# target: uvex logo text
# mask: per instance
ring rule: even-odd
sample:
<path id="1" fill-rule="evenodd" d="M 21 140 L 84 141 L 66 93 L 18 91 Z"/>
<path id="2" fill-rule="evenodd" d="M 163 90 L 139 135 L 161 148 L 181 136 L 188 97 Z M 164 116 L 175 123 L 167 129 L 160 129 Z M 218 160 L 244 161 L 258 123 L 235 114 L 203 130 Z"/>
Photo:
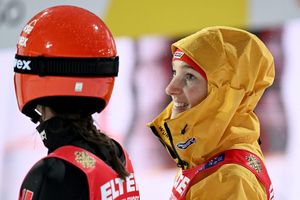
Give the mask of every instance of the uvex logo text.
<path id="1" fill-rule="evenodd" d="M 29 60 L 26 61 L 26 60 L 15 59 L 15 63 L 14 68 L 16 68 L 20 70 L 26 70 L 30 71 L 31 69 L 30 65 L 31 61 Z"/>

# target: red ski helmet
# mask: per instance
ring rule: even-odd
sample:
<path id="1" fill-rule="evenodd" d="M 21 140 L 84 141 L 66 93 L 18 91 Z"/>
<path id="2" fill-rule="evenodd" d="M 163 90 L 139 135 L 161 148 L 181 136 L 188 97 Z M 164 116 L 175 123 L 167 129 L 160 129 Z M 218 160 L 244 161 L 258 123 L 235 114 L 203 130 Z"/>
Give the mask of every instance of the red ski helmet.
<path id="1" fill-rule="evenodd" d="M 22 30 L 18 42 L 14 69 L 15 73 L 14 78 L 15 90 L 19 108 L 24 114 L 30 117 L 36 122 L 38 117 L 35 109 L 37 104 L 52 106 L 53 105 L 61 105 L 62 108 L 66 106 L 76 109 L 80 109 L 88 114 L 101 111 L 108 104 L 113 88 L 114 82 L 114 78 L 118 73 L 118 66 L 119 62 L 114 39 L 110 31 L 101 19 L 94 14 L 84 9 L 73 6 L 54 6 L 46 9 L 40 12 L 31 19 Z"/>

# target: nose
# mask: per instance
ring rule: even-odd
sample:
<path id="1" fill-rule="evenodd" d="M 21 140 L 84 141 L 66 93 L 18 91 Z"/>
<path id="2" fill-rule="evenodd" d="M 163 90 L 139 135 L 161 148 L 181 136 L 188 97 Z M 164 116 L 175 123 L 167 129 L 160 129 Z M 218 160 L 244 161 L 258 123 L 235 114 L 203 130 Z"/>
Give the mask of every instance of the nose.
<path id="1" fill-rule="evenodd" d="M 165 91 L 167 95 L 171 96 L 173 95 L 177 95 L 181 93 L 182 89 L 182 88 L 181 84 L 179 80 L 175 78 L 173 78 L 166 88 Z"/>

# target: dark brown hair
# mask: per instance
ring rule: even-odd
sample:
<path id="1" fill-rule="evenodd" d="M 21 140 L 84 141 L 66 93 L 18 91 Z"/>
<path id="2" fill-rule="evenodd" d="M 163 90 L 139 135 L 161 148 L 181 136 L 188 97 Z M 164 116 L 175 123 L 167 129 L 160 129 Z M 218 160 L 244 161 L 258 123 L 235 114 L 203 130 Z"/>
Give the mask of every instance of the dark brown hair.
<path id="1" fill-rule="evenodd" d="M 63 113 L 59 112 L 52 108 L 52 109 L 55 113 L 55 115 L 61 118 L 68 120 L 73 131 L 77 133 L 82 136 L 85 140 L 95 144 L 98 145 L 103 146 L 108 150 L 111 162 L 110 163 L 111 167 L 117 172 L 122 179 L 125 179 L 129 174 L 126 170 L 126 169 L 124 165 L 118 156 L 117 153 L 116 145 L 113 140 L 99 130 L 98 130 L 94 124 L 94 121 L 91 115 L 84 115 L 80 114 L 63 112 Z"/>

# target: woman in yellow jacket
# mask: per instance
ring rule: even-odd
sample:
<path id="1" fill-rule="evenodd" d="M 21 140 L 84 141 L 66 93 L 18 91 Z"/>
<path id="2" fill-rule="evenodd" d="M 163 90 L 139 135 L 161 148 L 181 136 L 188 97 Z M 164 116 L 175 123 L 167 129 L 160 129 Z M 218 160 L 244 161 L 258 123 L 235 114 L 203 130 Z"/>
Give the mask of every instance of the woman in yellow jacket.
<path id="1" fill-rule="evenodd" d="M 266 88 L 270 86 L 274 79 L 274 63 L 272 55 L 266 47 L 255 35 L 243 30 L 229 27 L 218 26 L 205 28 L 172 44 L 173 62 L 173 77 L 166 89 L 166 93 L 172 97 L 172 102 L 149 125 L 154 133 L 165 146 L 180 168 L 175 180 L 174 185 L 170 199 L 215 200 L 221 199 L 232 200 L 262 200 L 274 198 L 272 185 L 264 163 L 264 158 L 258 142 L 260 134 L 258 117 L 254 114 L 254 109 Z"/>

